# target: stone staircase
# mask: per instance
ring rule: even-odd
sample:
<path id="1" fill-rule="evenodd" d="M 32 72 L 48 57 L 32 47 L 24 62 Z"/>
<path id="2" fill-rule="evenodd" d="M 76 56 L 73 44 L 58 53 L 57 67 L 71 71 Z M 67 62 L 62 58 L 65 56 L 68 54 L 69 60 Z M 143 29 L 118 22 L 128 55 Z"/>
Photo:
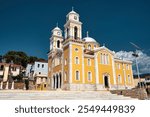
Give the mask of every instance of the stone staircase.
<path id="1" fill-rule="evenodd" d="M 128 97 L 124 97 L 123 95 L 112 94 L 108 91 L 39 91 L 41 92 L 37 91 L 30 91 L 14 90 L 2 90 L 4 91 L 0 91 L 0 100 L 18 100 L 16 99 L 21 100 L 136 100 L 138 99 Z"/>

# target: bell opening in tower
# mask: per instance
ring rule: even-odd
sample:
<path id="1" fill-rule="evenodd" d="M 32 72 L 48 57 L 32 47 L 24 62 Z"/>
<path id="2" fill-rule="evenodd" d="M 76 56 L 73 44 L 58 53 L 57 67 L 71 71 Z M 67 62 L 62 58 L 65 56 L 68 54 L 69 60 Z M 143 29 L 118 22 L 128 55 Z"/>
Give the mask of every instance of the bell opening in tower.
<path id="1" fill-rule="evenodd" d="M 74 29 L 74 38 L 77 39 L 78 37 L 78 28 L 76 26 Z"/>

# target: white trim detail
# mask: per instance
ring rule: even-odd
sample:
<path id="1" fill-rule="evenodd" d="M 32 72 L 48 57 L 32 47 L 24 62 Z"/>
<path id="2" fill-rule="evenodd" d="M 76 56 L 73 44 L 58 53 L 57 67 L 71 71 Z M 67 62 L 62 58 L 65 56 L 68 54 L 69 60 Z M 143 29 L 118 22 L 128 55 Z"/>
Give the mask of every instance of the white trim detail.
<path id="1" fill-rule="evenodd" d="M 97 61 L 98 54 L 95 53 L 94 57 L 95 63 L 95 72 L 96 80 L 96 84 L 99 84 L 99 78 L 98 65 L 98 59 Z"/>
<path id="2" fill-rule="evenodd" d="M 69 83 L 72 83 L 72 44 L 70 42 L 69 49 Z"/>
<path id="3" fill-rule="evenodd" d="M 84 48 L 82 44 L 82 82 L 84 85 L 85 81 L 85 75 L 84 62 Z"/>
<path id="4" fill-rule="evenodd" d="M 114 62 L 114 56 L 112 56 L 112 65 L 113 75 L 114 85 L 116 85 L 116 74 Z"/>

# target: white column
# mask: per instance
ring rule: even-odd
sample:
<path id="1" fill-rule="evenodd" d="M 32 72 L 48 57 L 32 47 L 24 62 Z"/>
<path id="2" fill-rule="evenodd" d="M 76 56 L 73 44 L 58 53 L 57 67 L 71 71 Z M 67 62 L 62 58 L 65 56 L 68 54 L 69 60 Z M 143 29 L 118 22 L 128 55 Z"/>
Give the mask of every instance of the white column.
<path id="1" fill-rule="evenodd" d="M 72 43 L 70 43 L 69 46 L 69 82 L 71 85 L 72 81 Z"/>
<path id="2" fill-rule="evenodd" d="M 85 78 L 84 73 L 85 75 L 84 66 L 84 48 L 82 44 L 82 81 L 83 85 L 85 82 Z"/>
<path id="3" fill-rule="evenodd" d="M 57 78 L 55 74 L 55 88 L 54 89 L 58 88 L 57 87 L 56 84 L 57 86 Z"/>
<path id="4" fill-rule="evenodd" d="M 8 85 L 9 85 L 7 80 L 6 87 L 5 89 L 7 90 L 8 89 Z"/>
<path id="5" fill-rule="evenodd" d="M 54 77 L 50 78 L 51 85 L 51 89 L 53 89 L 53 85 L 54 87 L 53 82 L 54 82 L 53 78 Z"/>
<path id="6" fill-rule="evenodd" d="M 95 54 L 94 58 L 95 64 L 95 72 L 96 80 L 96 84 L 99 84 L 99 78 L 98 65 L 97 55 Z"/>
<path id="7" fill-rule="evenodd" d="M 123 71 L 124 79 L 125 89 L 126 87 L 126 74 L 124 64 L 123 67 Z"/>
<path id="8" fill-rule="evenodd" d="M 114 85 L 116 85 L 116 75 L 114 62 L 114 56 L 112 56 L 112 65 L 113 75 Z"/>
<path id="9" fill-rule="evenodd" d="M 64 53 L 63 51 L 62 58 L 62 66 L 61 79 L 61 86 L 63 89 L 64 79 Z"/>
<path id="10" fill-rule="evenodd" d="M 58 88 L 60 88 L 60 76 L 58 74 L 58 82 L 57 80 L 58 84 Z"/>
<path id="11" fill-rule="evenodd" d="M 14 80 L 12 83 L 11 89 L 13 90 L 14 88 Z"/>
<path id="12" fill-rule="evenodd" d="M 3 89 L 3 80 L 0 84 L 0 89 Z"/>

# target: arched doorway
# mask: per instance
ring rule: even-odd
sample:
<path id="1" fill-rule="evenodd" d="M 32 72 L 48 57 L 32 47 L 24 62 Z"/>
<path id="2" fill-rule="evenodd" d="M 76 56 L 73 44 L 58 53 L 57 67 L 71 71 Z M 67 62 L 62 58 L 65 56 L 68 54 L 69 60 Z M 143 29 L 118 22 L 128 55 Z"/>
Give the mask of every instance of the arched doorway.
<path id="1" fill-rule="evenodd" d="M 104 84 L 105 88 L 109 88 L 109 80 L 108 76 L 104 76 Z"/>

